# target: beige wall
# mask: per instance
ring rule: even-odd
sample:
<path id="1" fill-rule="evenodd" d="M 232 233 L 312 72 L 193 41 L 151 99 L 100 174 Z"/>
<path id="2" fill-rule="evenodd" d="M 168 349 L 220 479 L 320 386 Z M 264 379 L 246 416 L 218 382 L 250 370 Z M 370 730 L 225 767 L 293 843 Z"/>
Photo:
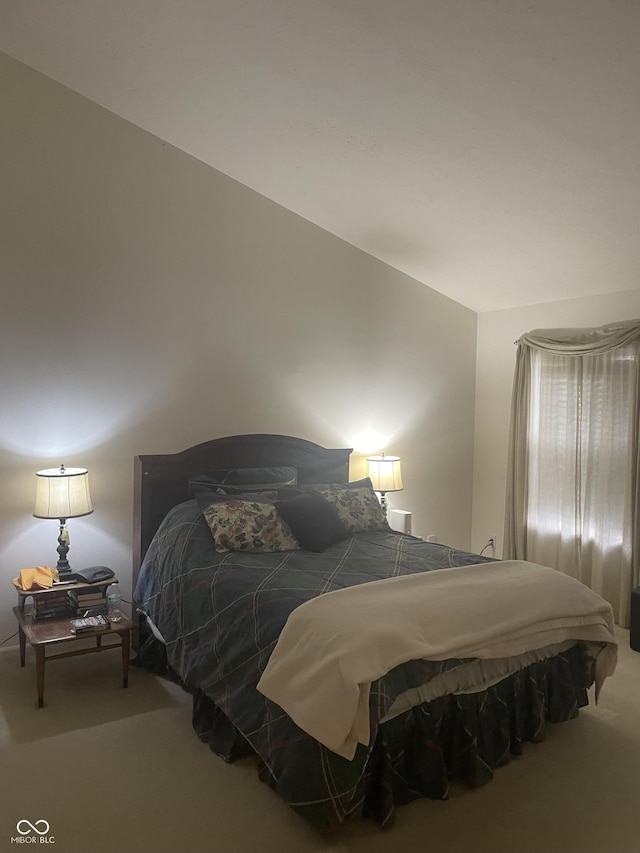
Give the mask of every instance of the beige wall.
<path id="1" fill-rule="evenodd" d="M 478 331 L 473 515 L 472 548 L 479 551 L 492 535 L 498 535 L 497 557 L 501 555 L 503 539 L 508 439 L 513 374 L 515 363 L 515 342 L 524 332 L 539 328 L 578 327 L 600 326 L 610 322 L 640 317 L 640 289 L 599 296 L 540 304 L 516 309 L 484 313 L 478 316 Z"/>
<path id="2" fill-rule="evenodd" d="M 383 449 L 403 456 L 405 491 L 392 496 L 392 505 L 414 511 L 414 531 L 463 547 L 470 545 L 476 315 L 19 63 L 0 55 L 0 102 L 2 113 L 0 272 L 4 297 L 1 319 L 0 498 L 0 640 L 13 631 L 11 579 L 20 567 L 55 563 L 56 522 L 32 518 L 36 469 L 60 464 L 89 467 L 95 514 L 69 522 L 72 565 L 108 564 L 124 579 L 123 594 L 130 596 L 133 456 L 138 453 L 173 452 L 209 438 L 234 433 L 268 432 L 293 434 L 330 446 L 355 446 L 369 452 Z"/>

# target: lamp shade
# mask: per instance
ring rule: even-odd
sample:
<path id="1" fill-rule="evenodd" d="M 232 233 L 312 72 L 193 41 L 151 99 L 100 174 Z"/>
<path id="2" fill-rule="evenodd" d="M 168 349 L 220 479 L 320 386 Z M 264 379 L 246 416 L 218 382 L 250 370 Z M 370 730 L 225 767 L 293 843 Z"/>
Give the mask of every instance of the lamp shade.
<path id="1" fill-rule="evenodd" d="M 36 473 L 36 494 L 35 509 L 33 515 L 38 518 L 59 519 L 66 519 L 91 514 L 93 510 L 89 488 L 88 471 L 84 468 L 66 468 L 62 464 L 59 469 L 44 469 Z"/>
<path id="2" fill-rule="evenodd" d="M 368 473 L 373 485 L 375 491 L 383 493 L 402 490 L 403 486 L 401 474 L 401 461 L 399 456 L 386 456 L 383 454 L 379 456 L 367 457 Z"/>

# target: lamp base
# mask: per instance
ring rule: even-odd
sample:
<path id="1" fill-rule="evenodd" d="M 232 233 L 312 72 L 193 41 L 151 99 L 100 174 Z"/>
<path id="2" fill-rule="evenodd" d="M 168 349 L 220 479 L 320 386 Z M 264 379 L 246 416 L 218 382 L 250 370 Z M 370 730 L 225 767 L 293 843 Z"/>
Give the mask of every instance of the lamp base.
<path id="1" fill-rule="evenodd" d="M 60 581 L 70 581 L 74 579 L 74 575 L 69 565 L 67 555 L 69 548 L 69 536 L 66 524 L 66 519 L 60 519 L 60 531 L 58 539 L 58 546 L 57 550 L 58 554 L 57 568 Z"/>
<path id="2" fill-rule="evenodd" d="M 64 565 L 58 562 L 56 569 L 57 568 L 59 580 L 63 582 L 69 582 L 75 580 L 75 575 L 66 560 Z"/>
<path id="3" fill-rule="evenodd" d="M 380 495 L 380 499 L 381 507 L 384 513 L 385 517 L 388 517 L 388 503 L 386 497 L 385 492 L 381 492 Z"/>

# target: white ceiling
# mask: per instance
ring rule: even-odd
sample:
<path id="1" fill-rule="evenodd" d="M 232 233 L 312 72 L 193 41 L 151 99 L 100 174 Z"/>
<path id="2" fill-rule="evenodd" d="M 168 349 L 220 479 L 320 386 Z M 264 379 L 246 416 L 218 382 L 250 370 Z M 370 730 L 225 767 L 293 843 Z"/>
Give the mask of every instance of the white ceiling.
<path id="1" fill-rule="evenodd" d="M 572 297 L 640 288 L 640 2 L 636 0 L 54 0 L 0 0 L 0 49 L 455 300 L 479 312 Z"/>

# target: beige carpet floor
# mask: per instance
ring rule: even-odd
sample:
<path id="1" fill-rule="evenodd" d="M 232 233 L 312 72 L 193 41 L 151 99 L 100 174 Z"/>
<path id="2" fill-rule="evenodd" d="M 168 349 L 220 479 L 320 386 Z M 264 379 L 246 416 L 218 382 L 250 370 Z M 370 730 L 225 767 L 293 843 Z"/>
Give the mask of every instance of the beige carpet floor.
<path id="1" fill-rule="evenodd" d="M 44 709 L 36 708 L 34 659 L 30 649 L 25 669 L 19 667 L 17 648 L 0 650 L 0 851 L 36 849 L 65 853 L 157 851 L 161 853 L 316 853 L 401 853 L 480 853 L 494 851 L 526 853 L 635 853 L 640 850 L 640 654 L 628 648 L 628 631 L 619 629 L 620 660 L 616 674 L 606 682 L 599 705 L 584 709 L 577 720 L 549 727 L 545 743 L 526 746 L 524 754 L 497 771 L 492 783 L 476 791 L 456 787 L 447 801 L 420 801 L 397 810 L 396 826 L 385 832 L 366 820 L 353 821 L 331 837 L 320 837 L 258 780 L 252 759 L 227 766 L 200 742 L 190 727 L 190 698 L 180 688 L 133 667 L 127 691 L 120 686 L 118 653 L 85 656 L 48 663 Z M 18 821 L 48 821 L 50 842 L 16 843 Z"/>

